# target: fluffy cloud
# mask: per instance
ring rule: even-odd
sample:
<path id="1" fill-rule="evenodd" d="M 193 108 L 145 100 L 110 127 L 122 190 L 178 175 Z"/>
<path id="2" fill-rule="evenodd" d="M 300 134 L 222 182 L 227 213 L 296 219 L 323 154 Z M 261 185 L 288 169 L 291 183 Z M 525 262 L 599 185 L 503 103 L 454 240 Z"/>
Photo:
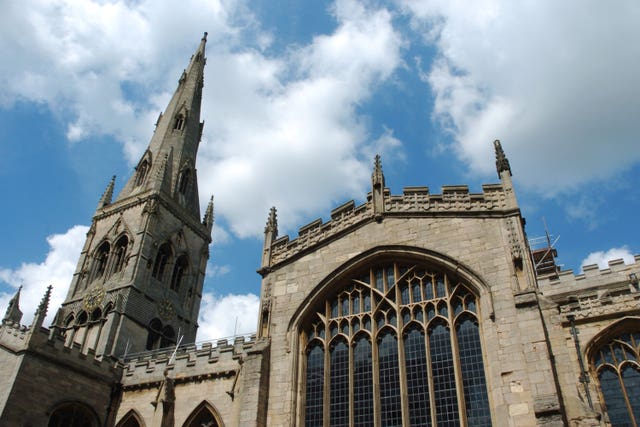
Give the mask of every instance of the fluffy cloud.
<path id="1" fill-rule="evenodd" d="M 635 258 L 628 247 L 623 246 L 618 248 L 612 248 L 606 251 L 598 251 L 590 253 L 581 263 L 581 266 L 592 265 L 597 264 L 600 269 L 608 268 L 608 262 L 612 260 L 623 259 L 626 264 L 631 264 L 635 262 Z"/>
<path id="2" fill-rule="evenodd" d="M 255 333 L 257 325 L 257 317 L 259 306 L 259 297 L 253 294 L 239 295 L 230 294 L 223 296 L 218 296 L 211 293 L 204 293 L 202 299 L 200 310 L 198 336 L 197 340 L 208 340 L 232 336 L 238 334 Z"/>
<path id="3" fill-rule="evenodd" d="M 406 1 L 400 2 L 413 19 L 413 27 L 423 32 L 426 43 L 436 45 L 439 55 L 424 77 L 435 95 L 434 118 L 451 133 L 458 156 L 469 164 L 472 172 L 493 173 L 491 153 L 485 148 L 494 138 L 500 138 L 510 158 L 515 175 L 525 185 L 544 192 L 562 191 L 587 182 L 609 177 L 640 161 L 637 139 L 640 91 L 636 77 L 640 72 L 640 27 L 636 24 L 640 18 L 640 4 L 632 1 L 617 2 L 615 6 L 598 2 L 516 2 L 488 0 L 474 2 L 452 1 Z"/>
<path id="4" fill-rule="evenodd" d="M 78 225 L 73 227 L 63 234 L 55 234 L 48 237 L 49 251 L 44 261 L 40 263 L 26 263 L 14 270 L 8 269 L 0 269 L 0 281 L 7 283 L 13 288 L 13 292 L 0 292 L 0 307 L 6 308 L 10 299 L 18 286 L 23 285 L 20 300 L 20 309 L 24 314 L 22 324 L 29 324 L 49 284 L 53 286 L 48 314 L 45 322 L 46 326 L 51 323 L 58 308 L 64 300 L 76 266 L 79 255 L 89 227 Z"/>

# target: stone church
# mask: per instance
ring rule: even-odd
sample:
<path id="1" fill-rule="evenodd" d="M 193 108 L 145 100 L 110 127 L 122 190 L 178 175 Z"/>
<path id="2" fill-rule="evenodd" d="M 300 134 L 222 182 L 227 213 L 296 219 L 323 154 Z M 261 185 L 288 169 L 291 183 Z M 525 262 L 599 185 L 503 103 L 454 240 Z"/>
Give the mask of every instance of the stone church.
<path id="1" fill-rule="evenodd" d="M 212 201 L 201 216 L 196 171 L 196 156 L 203 128 L 200 116 L 206 33 L 188 66 L 132 176 L 115 199 L 113 179 L 100 199 L 66 298 L 48 329 L 43 323 L 48 308 L 50 288 L 44 296 L 31 325 L 22 325 L 18 291 L 7 309 L 0 330 L 0 425 L 32 427 L 290 426 L 640 426 L 640 255 L 631 266 L 614 260 L 605 271 L 588 265 L 580 275 L 558 269 L 552 245 L 531 251 L 507 160 L 499 141 L 494 142 L 499 183 L 483 185 L 481 193 L 471 193 L 465 185 L 443 186 L 439 194 L 420 186 L 405 187 L 401 195 L 389 193 L 379 157 L 374 160 L 370 191 L 363 205 L 350 201 L 330 211 L 330 221 L 317 220 L 300 228 L 297 237 L 279 236 L 275 207 L 267 216 L 261 265 L 261 301 L 256 335 L 194 345 L 213 220 Z"/>

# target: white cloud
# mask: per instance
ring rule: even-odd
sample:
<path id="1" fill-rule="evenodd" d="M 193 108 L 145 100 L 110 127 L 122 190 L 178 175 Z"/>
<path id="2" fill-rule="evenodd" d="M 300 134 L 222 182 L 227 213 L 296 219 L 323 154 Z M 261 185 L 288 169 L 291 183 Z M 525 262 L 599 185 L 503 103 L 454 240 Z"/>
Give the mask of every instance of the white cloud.
<path id="1" fill-rule="evenodd" d="M 425 41 L 436 46 L 439 53 L 426 77 L 435 97 L 434 118 L 452 133 L 458 156 L 470 165 L 472 171 L 483 174 L 494 173 L 489 145 L 496 137 L 502 140 L 516 178 L 526 185 L 547 194 L 572 188 L 590 181 L 608 178 L 640 161 L 637 136 L 640 129 L 636 119 L 640 113 L 640 86 L 636 83 L 640 70 L 640 25 L 640 4 L 632 1 L 617 2 L 614 6 L 595 1 L 581 2 L 517 2 L 490 0 L 473 2 L 455 1 L 406 1 L 400 2 L 413 18 L 414 27 L 425 34 Z"/>
<path id="2" fill-rule="evenodd" d="M 44 261 L 40 263 L 25 263 L 16 269 L 0 269 L 0 281 L 5 282 L 15 289 L 22 285 L 22 289 L 19 306 L 23 314 L 22 324 L 30 324 L 37 308 L 44 295 L 48 284 L 53 286 L 48 313 L 45 323 L 46 327 L 52 322 L 57 310 L 63 302 L 76 267 L 78 258 L 85 240 L 88 227 L 80 225 L 76 225 L 63 234 L 55 234 L 48 237 L 49 251 Z M 13 293 L 0 293 L 0 307 L 6 308 Z"/>
<path id="3" fill-rule="evenodd" d="M 227 265 L 220 265 L 209 263 L 207 263 L 206 277 L 210 278 L 223 276 L 227 274 L 231 271 L 231 266 Z"/>
<path id="4" fill-rule="evenodd" d="M 598 251 L 590 253 L 581 263 L 581 268 L 587 265 L 597 264 L 600 269 L 605 269 L 609 267 L 608 262 L 612 260 L 623 259 L 626 264 L 633 264 L 635 260 L 634 256 L 626 245 L 618 248 L 612 248 L 606 251 Z"/>
<path id="5" fill-rule="evenodd" d="M 257 317 L 259 309 L 259 297 L 253 294 L 239 295 L 230 294 L 223 296 L 218 296 L 211 293 L 204 293 L 202 299 L 199 318 L 198 341 L 229 337 L 238 334 L 255 333 L 257 326 Z"/>

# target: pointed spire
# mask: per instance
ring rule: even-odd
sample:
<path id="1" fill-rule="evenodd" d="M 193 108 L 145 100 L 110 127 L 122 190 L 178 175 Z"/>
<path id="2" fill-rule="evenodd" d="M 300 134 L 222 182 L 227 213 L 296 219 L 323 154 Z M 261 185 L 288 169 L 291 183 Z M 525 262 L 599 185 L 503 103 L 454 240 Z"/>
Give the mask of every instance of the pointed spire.
<path id="1" fill-rule="evenodd" d="M 97 209 L 100 209 L 110 204 L 111 204 L 112 200 L 115 182 L 116 176 L 114 175 L 113 174 L 112 178 L 100 199 L 98 204 Z"/>
<path id="2" fill-rule="evenodd" d="M 39 305 L 34 318 L 32 325 L 33 328 L 37 328 L 43 325 L 48 309 L 49 304 L 51 295 L 52 285 L 49 285 Z"/>
<path id="3" fill-rule="evenodd" d="M 2 321 L 3 324 L 7 324 L 19 325 L 23 314 L 19 308 L 19 301 L 22 285 L 21 285 L 16 293 L 9 302 L 8 309 L 7 307 L 6 313 Z"/>
<path id="4" fill-rule="evenodd" d="M 382 170 L 381 159 L 380 155 L 375 155 L 374 169 L 372 175 L 372 193 L 374 217 L 376 221 L 381 222 L 383 218 L 384 208 L 384 197 L 385 179 Z"/>
<path id="5" fill-rule="evenodd" d="M 278 231 L 277 216 L 277 211 L 275 206 L 271 207 L 268 218 L 265 228 L 265 233 L 272 233 L 276 235 L 277 235 Z"/>
<path id="6" fill-rule="evenodd" d="M 205 214 L 203 218 L 203 223 L 207 228 L 210 234 L 210 232 L 211 232 L 214 220 L 214 199 L 213 195 L 212 195 L 208 204 L 207 207 Z"/>
<path id="7" fill-rule="evenodd" d="M 511 175 L 511 171 L 509 162 L 502 148 L 500 140 L 495 140 L 494 143 L 496 158 L 496 167 L 499 178 L 502 172 L 507 171 L 509 172 L 509 175 Z"/>

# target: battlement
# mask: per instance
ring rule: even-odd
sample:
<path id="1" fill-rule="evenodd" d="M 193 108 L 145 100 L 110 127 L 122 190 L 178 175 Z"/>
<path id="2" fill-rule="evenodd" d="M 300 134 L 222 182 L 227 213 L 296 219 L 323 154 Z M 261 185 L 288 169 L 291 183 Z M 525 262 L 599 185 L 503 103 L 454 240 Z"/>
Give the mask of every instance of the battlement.
<path id="1" fill-rule="evenodd" d="M 18 323 L 4 322 L 0 326 L 0 346 L 8 349 L 14 352 L 16 352 L 26 349 L 28 338 L 29 327 Z"/>
<path id="2" fill-rule="evenodd" d="M 391 195 L 388 187 L 383 190 L 384 208 L 383 216 L 402 216 L 406 215 L 421 216 L 441 216 L 479 214 L 491 212 L 501 212 L 513 207 L 508 205 L 506 194 L 502 184 L 484 184 L 482 188 L 482 193 L 470 193 L 467 185 L 443 186 L 441 194 L 431 194 L 428 187 L 404 187 L 402 195 Z M 299 228 L 297 239 L 290 240 L 288 235 L 282 236 L 271 243 L 271 264 L 277 264 L 307 249 L 330 239 L 345 231 L 364 223 L 374 220 L 375 216 L 372 200 L 372 193 L 369 193 L 365 203 L 357 206 L 353 200 L 344 203 L 331 211 L 331 219 L 323 223 L 322 219 L 317 219 Z"/>
<path id="3" fill-rule="evenodd" d="M 572 270 L 560 271 L 557 276 L 551 275 L 538 279 L 538 284 L 543 295 L 558 304 L 560 313 L 566 323 L 570 317 L 577 320 L 612 317 L 618 317 L 623 314 L 638 314 L 640 310 L 640 289 L 638 281 L 640 277 L 640 255 L 636 255 L 634 264 L 626 265 L 622 259 L 608 261 L 609 268 L 601 270 L 597 265 L 588 265 L 583 267 L 583 273 L 574 275 Z"/>
<path id="4" fill-rule="evenodd" d="M 263 339 L 257 340 L 255 334 L 248 337 L 242 336 L 233 337 L 233 342 L 223 338 L 214 342 L 206 342 L 186 345 L 179 347 L 176 351 L 174 347 L 134 354 L 124 357 L 120 363 L 124 370 L 122 382 L 125 387 L 133 388 L 151 386 L 163 380 L 165 372 L 178 382 L 194 377 L 204 378 L 229 377 L 236 375 L 246 356 L 251 353 L 260 352 L 268 345 L 268 341 Z"/>

